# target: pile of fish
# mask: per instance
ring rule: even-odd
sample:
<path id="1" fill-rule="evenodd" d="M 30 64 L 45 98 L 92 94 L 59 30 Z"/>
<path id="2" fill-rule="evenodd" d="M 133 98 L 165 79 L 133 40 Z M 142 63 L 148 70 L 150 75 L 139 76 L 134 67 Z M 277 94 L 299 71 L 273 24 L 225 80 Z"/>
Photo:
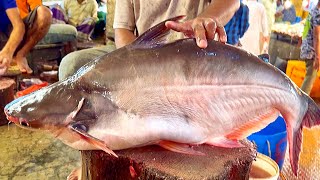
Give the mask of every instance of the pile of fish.
<path id="1" fill-rule="evenodd" d="M 129 45 L 98 58 L 82 67 L 76 74 L 63 81 L 57 83 L 15 100 L 5 107 L 5 112 L 9 120 L 24 128 L 44 130 L 49 132 L 71 147 L 81 150 L 101 149 L 110 154 L 117 156 L 112 150 L 117 150 L 155 144 L 176 152 L 200 155 L 204 153 L 193 150 L 190 146 L 204 144 L 229 148 L 240 147 L 244 146 L 238 142 L 252 133 L 260 130 L 272 122 L 281 114 L 285 119 L 287 128 L 290 153 L 290 160 L 293 172 L 297 173 L 299 156 L 301 149 L 302 127 L 310 128 L 320 123 L 320 113 L 319 109 L 313 100 L 299 89 L 286 75 L 270 64 L 264 62 L 257 57 L 238 48 L 215 41 L 211 41 L 206 49 L 200 49 L 196 44 L 194 39 L 182 39 L 169 44 L 162 43 L 162 37 L 169 31 L 162 22 L 141 35 L 135 42 Z"/>

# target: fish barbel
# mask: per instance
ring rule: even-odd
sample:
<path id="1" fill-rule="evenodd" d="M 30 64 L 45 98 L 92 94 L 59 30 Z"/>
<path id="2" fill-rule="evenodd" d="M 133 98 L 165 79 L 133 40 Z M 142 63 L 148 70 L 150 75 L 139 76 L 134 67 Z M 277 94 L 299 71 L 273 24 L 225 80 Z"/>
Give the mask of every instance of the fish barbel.
<path id="1" fill-rule="evenodd" d="M 298 88 L 286 75 L 270 64 L 264 62 L 257 57 L 241 49 L 214 41 L 210 41 L 206 49 L 200 49 L 193 39 L 183 39 L 167 44 L 161 42 L 163 35 L 169 31 L 162 22 L 141 35 L 131 44 L 100 57 L 82 67 L 75 75 L 33 93 L 17 99 L 6 106 L 5 111 L 9 120 L 24 128 L 45 130 L 51 133 L 68 145 L 79 150 L 101 149 L 110 154 L 117 155 L 111 150 L 117 150 L 155 144 L 176 152 L 192 154 L 204 154 L 191 149 L 188 145 L 208 144 L 227 148 L 242 147 L 239 141 L 251 134 L 260 130 L 276 119 L 280 114 L 284 117 L 287 129 L 292 172 L 297 172 L 299 156 L 301 149 L 302 127 L 310 128 L 320 123 L 320 112 L 318 107 L 312 99 Z M 169 20 L 179 20 L 179 16 Z"/>

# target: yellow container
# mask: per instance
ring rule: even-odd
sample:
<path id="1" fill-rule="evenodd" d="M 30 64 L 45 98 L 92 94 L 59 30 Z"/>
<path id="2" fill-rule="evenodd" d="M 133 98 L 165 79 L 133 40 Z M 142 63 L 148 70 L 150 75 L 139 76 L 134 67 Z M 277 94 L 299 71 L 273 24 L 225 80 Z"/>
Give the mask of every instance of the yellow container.
<path id="1" fill-rule="evenodd" d="M 306 73 L 306 66 L 304 61 L 294 60 L 289 60 L 287 66 L 286 73 L 290 78 L 297 86 L 301 87 L 303 81 Z M 317 77 L 315 81 L 312 89 L 310 95 L 312 97 L 320 97 L 320 72 L 318 72 Z"/>
<path id="2" fill-rule="evenodd" d="M 249 180 L 278 180 L 279 176 L 279 168 L 277 164 L 277 163 L 267 156 L 260 153 L 259 152 L 255 161 L 253 161 L 250 172 L 249 176 Z"/>

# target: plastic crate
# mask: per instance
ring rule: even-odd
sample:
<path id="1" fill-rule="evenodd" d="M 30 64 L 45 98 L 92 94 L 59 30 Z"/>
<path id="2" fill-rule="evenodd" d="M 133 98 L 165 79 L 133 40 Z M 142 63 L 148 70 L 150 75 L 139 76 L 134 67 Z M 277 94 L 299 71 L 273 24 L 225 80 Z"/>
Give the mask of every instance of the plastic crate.
<path id="1" fill-rule="evenodd" d="M 289 60 L 287 66 L 286 73 L 290 78 L 297 86 L 301 87 L 303 81 L 305 76 L 306 70 L 306 66 L 304 61 L 298 60 Z M 319 98 L 320 96 L 320 72 L 318 72 L 317 77 L 315 81 L 312 89 L 310 95 L 312 97 Z"/>

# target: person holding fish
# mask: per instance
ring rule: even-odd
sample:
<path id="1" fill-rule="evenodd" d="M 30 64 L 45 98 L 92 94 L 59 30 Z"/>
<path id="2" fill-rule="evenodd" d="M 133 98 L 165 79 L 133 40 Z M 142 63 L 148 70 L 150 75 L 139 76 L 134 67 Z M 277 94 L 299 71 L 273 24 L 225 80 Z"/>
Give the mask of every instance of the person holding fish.
<path id="1" fill-rule="evenodd" d="M 115 34 L 115 39 L 116 47 L 119 48 L 130 43 L 139 35 L 151 27 L 165 19 L 166 19 L 179 15 L 186 15 L 187 20 L 181 23 L 177 23 L 172 21 L 166 22 L 166 27 L 181 33 L 174 35 L 170 34 L 167 40 L 169 41 L 184 38 L 184 35 L 188 37 L 194 37 L 198 46 L 201 48 L 207 48 L 207 39 L 213 40 L 216 33 L 219 37 L 219 41 L 224 42 L 228 40 L 223 26 L 228 22 L 239 7 L 239 4 L 234 3 L 238 1 L 232 1 L 224 2 L 215 0 L 210 3 L 209 1 L 199 1 L 177 2 L 173 3 L 171 0 L 163 1 L 147 1 L 143 2 L 139 1 L 133 1 L 133 2 L 126 0 L 117 0 L 116 4 L 114 24 Z M 152 14 L 152 16 L 148 15 Z"/>
<path id="2" fill-rule="evenodd" d="M 227 36 L 223 26 L 226 25 L 240 7 L 240 0 L 230 0 L 226 1 L 222 0 L 206 0 L 194 1 L 190 0 L 184 1 L 160 0 L 148 1 L 139 1 L 117 0 L 116 3 L 114 23 L 115 35 L 115 44 L 117 49 L 129 44 L 145 31 L 154 25 L 166 19 L 181 15 L 185 15 L 185 21 L 180 23 L 171 21 L 166 22 L 166 27 L 173 30 L 182 33 L 170 33 L 165 37 L 168 42 L 183 38 L 186 36 L 195 38 L 197 45 L 201 48 L 207 48 L 207 40 L 213 40 L 217 34 L 218 40 L 225 43 L 227 40 Z M 79 51 L 67 55 L 62 61 L 59 68 L 59 80 L 62 80 L 72 75 L 83 65 L 99 56 L 103 55 L 114 50 L 115 48 L 107 46 L 109 47 L 101 47 Z"/>
<path id="3" fill-rule="evenodd" d="M 0 76 L 4 74 L 10 65 L 13 60 L 16 62 L 20 69 L 20 71 L 30 74 L 32 71 L 27 62 L 26 56 L 29 52 L 47 33 L 49 29 L 51 22 L 51 14 L 49 9 L 44 6 L 40 6 L 36 7 L 33 11 L 26 15 L 21 18 L 15 0 L 6 0 L 4 1 L 0 1 L 0 67 Z"/>

